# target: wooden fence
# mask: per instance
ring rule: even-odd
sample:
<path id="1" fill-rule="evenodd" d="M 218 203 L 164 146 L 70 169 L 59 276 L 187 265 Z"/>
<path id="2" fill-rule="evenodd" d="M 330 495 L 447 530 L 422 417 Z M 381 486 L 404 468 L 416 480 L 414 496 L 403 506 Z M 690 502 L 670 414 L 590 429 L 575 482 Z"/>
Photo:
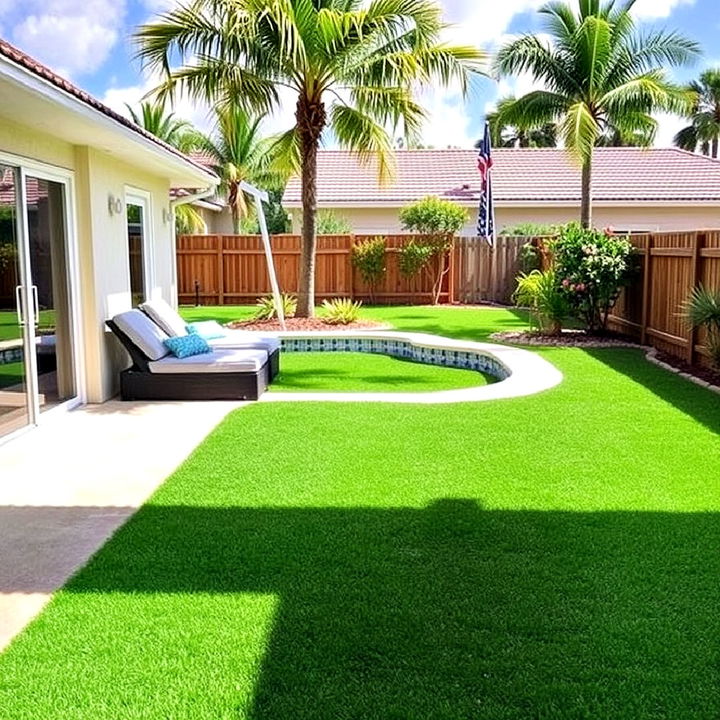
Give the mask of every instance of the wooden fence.
<path id="1" fill-rule="evenodd" d="M 693 287 L 702 284 L 709 288 L 720 289 L 720 230 L 689 232 L 659 233 L 630 236 L 631 241 L 640 253 L 640 275 L 634 283 L 623 292 L 610 320 L 610 328 L 630 335 L 642 343 L 651 345 L 661 351 L 680 358 L 691 364 L 698 362 L 707 363 L 708 356 L 702 345 L 704 341 L 703 331 L 693 330 L 683 316 L 682 305 L 688 298 Z"/>
<path id="2" fill-rule="evenodd" d="M 179 301 L 183 304 L 246 304 L 271 291 L 261 237 L 252 235 L 185 235 L 178 238 L 177 255 Z M 449 268 L 441 290 L 440 301 L 470 303 L 491 302 L 508 303 L 514 288 L 514 278 L 518 271 L 520 250 L 527 238 L 500 237 L 494 249 L 476 238 L 456 238 L 448 258 Z M 371 293 L 352 264 L 352 245 L 371 236 L 336 235 L 318 237 L 316 258 L 316 295 L 319 300 L 334 297 L 348 297 L 369 302 Z M 402 304 L 429 303 L 432 298 L 432 280 L 426 273 L 410 280 L 400 273 L 398 265 L 398 250 L 415 236 L 407 235 L 387 235 L 387 271 L 379 287 L 375 288 L 374 301 L 380 304 Z M 273 258 L 281 289 L 286 292 L 297 293 L 300 250 L 300 237 L 293 235 L 277 235 L 272 237 Z"/>

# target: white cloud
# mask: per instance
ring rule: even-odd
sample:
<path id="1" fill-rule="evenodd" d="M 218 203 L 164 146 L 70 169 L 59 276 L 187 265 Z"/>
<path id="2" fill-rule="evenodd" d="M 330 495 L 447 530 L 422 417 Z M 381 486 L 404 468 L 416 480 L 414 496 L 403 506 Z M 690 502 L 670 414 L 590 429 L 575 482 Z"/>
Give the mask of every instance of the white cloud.
<path id="1" fill-rule="evenodd" d="M 694 5 L 696 0 L 638 0 L 633 9 L 634 15 L 640 19 L 657 19 L 669 17 L 676 8 L 683 5 Z"/>
<path id="2" fill-rule="evenodd" d="M 676 115 L 663 113 L 655 116 L 655 118 L 658 122 L 658 130 L 655 142 L 655 147 L 674 147 L 673 140 L 676 134 L 684 127 L 688 125 L 688 118 L 683 118 Z"/>
<path id="3" fill-rule="evenodd" d="M 125 0 L 31 0 L 23 6 L 24 18 L 14 26 L 12 33 L 14 42 L 24 50 L 62 74 L 69 75 L 93 72 L 103 64 L 119 37 L 125 12 Z"/>
<path id="4" fill-rule="evenodd" d="M 155 76 L 144 79 L 142 83 L 131 86 L 109 88 L 101 99 L 104 104 L 119 113 L 129 117 L 127 105 L 138 106 L 148 94 L 159 85 L 159 78 Z M 210 109 L 208 105 L 180 97 L 170 109 L 178 118 L 189 121 L 196 127 L 205 132 L 209 131 L 213 125 Z"/>

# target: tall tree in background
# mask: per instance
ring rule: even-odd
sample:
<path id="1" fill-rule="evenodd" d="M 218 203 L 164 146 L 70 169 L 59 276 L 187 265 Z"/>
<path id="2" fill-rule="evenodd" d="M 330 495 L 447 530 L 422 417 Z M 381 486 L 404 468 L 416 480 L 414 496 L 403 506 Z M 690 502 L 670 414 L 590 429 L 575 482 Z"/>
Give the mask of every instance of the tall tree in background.
<path id="1" fill-rule="evenodd" d="M 150 68 L 166 73 L 161 95 L 180 91 L 192 98 L 222 106 L 241 106 L 252 116 L 262 117 L 280 107 L 280 92 L 291 93 L 295 104 L 295 125 L 278 140 L 288 166 L 302 177 L 303 221 L 298 316 L 311 316 L 314 312 L 314 289 L 317 198 L 317 154 L 323 134 L 329 129 L 339 145 L 365 158 L 376 157 L 381 178 L 392 175 L 392 133 L 398 127 L 407 138 L 417 137 L 425 114 L 413 97 L 419 85 L 458 83 L 464 93 L 471 73 L 479 70 L 484 54 L 475 47 L 451 46 L 439 41 L 444 26 L 439 5 L 433 0 L 210 0 L 184 0 L 179 6 L 138 30 L 139 55 Z M 171 65 L 176 58 L 183 64 L 175 70 Z"/>
<path id="2" fill-rule="evenodd" d="M 168 112 L 164 101 L 151 102 L 143 100 L 136 109 L 127 103 L 126 106 L 133 122 L 148 132 L 184 153 L 189 153 L 198 148 L 203 138 L 200 132 L 189 122 L 177 118 L 173 112 Z M 201 215 L 190 203 L 175 208 L 175 229 L 178 234 L 201 232 L 205 231 L 205 223 Z"/>
<path id="3" fill-rule="evenodd" d="M 261 134 L 261 119 L 249 116 L 241 106 L 221 106 L 217 111 L 215 128 L 212 134 L 200 138 L 197 148 L 208 155 L 210 167 L 221 180 L 220 191 L 225 197 L 232 215 L 234 232 L 240 234 L 243 221 L 247 219 L 251 210 L 247 198 L 241 188 L 242 181 L 261 186 L 267 189 L 278 189 L 284 179 L 277 173 L 272 170 L 273 151 L 276 146 L 272 138 L 263 138 Z"/>
<path id="4" fill-rule="evenodd" d="M 692 106 L 688 115 L 692 123 L 678 132 L 674 139 L 674 143 L 679 148 L 693 152 L 698 152 L 718 158 L 720 147 L 720 69 L 711 69 L 702 73 L 698 81 L 692 82 L 687 88 L 692 98 Z"/>
<path id="5" fill-rule="evenodd" d="M 637 0 L 579 0 L 578 4 L 566 2 L 549 2 L 539 12 L 544 16 L 551 43 L 533 35 L 527 35 L 508 43 L 500 50 L 496 59 L 496 71 L 505 76 L 529 72 L 544 89 L 530 92 L 503 109 L 500 122 L 519 127 L 541 127 L 549 123 L 558 123 L 563 144 L 578 160 L 582 169 L 581 223 L 587 228 L 592 224 L 592 172 L 593 150 L 607 129 L 612 127 L 624 138 L 635 137 L 645 144 L 653 142 L 658 124 L 651 115 L 659 111 L 686 112 L 689 98 L 685 90 L 668 81 L 662 67 L 686 64 L 699 55 L 699 45 L 675 32 L 653 31 L 643 35 L 637 31 L 631 12 Z"/>
<path id="6" fill-rule="evenodd" d="M 495 111 L 487 113 L 486 119 L 489 124 L 493 146 L 499 148 L 550 148 L 557 147 L 558 135 L 557 125 L 553 122 L 537 127 L 524 128 L 511 125 L 503 122 L 503 112 L 517 100 L 513 97 L 507 97 L 499 100 Z M 476 143 L 476 147 L 480 147 L 481 139 Z"/>

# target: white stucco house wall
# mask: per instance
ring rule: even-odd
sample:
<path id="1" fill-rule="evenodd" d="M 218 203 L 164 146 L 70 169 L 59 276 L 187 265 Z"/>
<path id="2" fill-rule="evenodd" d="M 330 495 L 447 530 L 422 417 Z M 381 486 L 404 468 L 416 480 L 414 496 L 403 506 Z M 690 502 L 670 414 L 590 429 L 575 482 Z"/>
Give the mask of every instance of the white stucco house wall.
<path id="1" fill-rule="evenodd" d="M 596 150 L 593 177 L 594 222 L 597 227 L 611 226 L 619 230 L 656 231 L 684 230 L 720 227 L 720 161 L 675 149 L 601 148 Z M 376 162 L 363 163 L 346 151 L 321 150 L 318 159 L 318 205 L 320 209 L 332 210 L 348 219 L 357 234 L 389 234 L 401 232 L 399 212 L 402 207 L 429 195 L 436 195 L 453 201 L 467 208 L 469 220 L 463 234 L 474 235 L 481 187 L 476 150 L 446 149 L 442 150 L 396 150 L 396 172 L 394 180 L 384 185 L 379 184 Z M 497 229 L 527 222 L 557 224 L 578 219 L 580 202 L 580 168 L 562 149 L 500 149 L 494 151 L 493 179 Z M 283 201 L 293 220 L 293 232 L 299 232 L 301 225 L 301 191 L 299 179 L 294 177 L 288 184 Z"/>
<path id="2" fill-rule="evenodd" d="M 212 192 L 218 181 L 214 174 L 158 140 L 11 45 L 0 40 L 0 246 L 6 259 L 0 266 L 0 361 L 7 369 L 0 381 L 0 439 L 43 421 L 46 413 L 55 413 L 80 404 L 104 402 L 116 392 L 118 372 L 128 361 L 113 335 L 104 327 L 105 320 L 147 298 L 161 297 L 173 303 L 176 297 L 175 248 L 171 188 L 185 188 L 192 192 Z"/>

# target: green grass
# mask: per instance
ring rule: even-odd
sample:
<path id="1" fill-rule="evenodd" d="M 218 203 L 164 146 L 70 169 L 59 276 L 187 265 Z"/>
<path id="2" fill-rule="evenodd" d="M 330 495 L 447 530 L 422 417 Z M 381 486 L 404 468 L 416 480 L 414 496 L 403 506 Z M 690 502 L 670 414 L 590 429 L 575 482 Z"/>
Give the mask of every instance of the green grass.
<path id="1" fill-rule="evenodd" d="M 271 391 L 288 392 L 426 392 L 474 387 L 486 384 L 488 380 L 483 374 L 469 370 L 433 366 L 387 356 L 362 353 L 297 352 L 283 354 L 281 371 L 271 387 Z"/>
<path id="2" fill-rule="evenodd" d="M 2 388 L 17 385 L 24 382 L 25 378 L 24 373 L 24 364 L 21 362 L 14 362 L 12 363 L 8 363 L 0 364 L 0 388 Z"/>
<path id="3" fill-rule="evenodd" d="M 17 313 L 14 311 L 8 311 L 4 310 L 0 312 L 0 341 L 18 339 L 22 336 L 21 329 L 17 321 Z M 55 310 L 40 310 L 40 322 L 37 330 L 46 333 L 52 331 L 55 325 Z"/>
<path id="4" fill-rule="evenodd" d="M 541 395 L 504 401 L 444 406 L 261 403 L 235 411 L 69 584 L 0 659 L 1 720 L 311 720 L 685 719 L 717 719 L 720 715 L 720 486 L 719 397 L 648 364 L 637 350 L 544 349 L 543 354 L 566 374 L 563 384 Z M 449 335 L 479 339 L 500 327 L 517 327 L 522 319 L 507 310 L 367 310 L 406 329 L 436 328 Z M 84 509 L 57 509 L 81 520 Z"/>

